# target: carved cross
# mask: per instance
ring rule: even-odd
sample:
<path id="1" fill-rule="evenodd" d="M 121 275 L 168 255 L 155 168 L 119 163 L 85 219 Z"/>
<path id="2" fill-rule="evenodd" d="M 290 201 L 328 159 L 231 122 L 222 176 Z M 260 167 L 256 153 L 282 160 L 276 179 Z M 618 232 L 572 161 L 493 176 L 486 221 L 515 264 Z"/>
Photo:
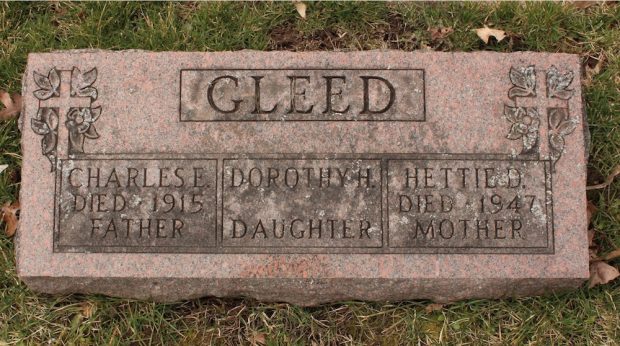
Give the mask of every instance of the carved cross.
<path id="1" fill-rule="evenodd" d="M 40 101 L 39 107 L 50 108 L 56 108 L 60 116 L 61 115 L 65 115 L 69 112 L 70 108 L 81 108 L 90 107 L 91 103 L 90 97 L 86 96 L 71 95 L 70 90 L 71 85 L 70 84 L 71 71 L 59 71 L 61 76 L 60 80 L 61 80 L 59 91 L 59 96 L 49 98 L 49 99 Z"/>
<path id="2" fill-rule="evenodd" d="M 573 132 L 576 127 L 577 122 L 570 118 L 569 99 L 574 95 L 574 90 L 569 88 L 573 80 L 574 74 L 571 70 L 562 74 L 554 65 L 546 70 L 536 70 L 534 66 L 511 68 L 509 74 L 510 79 L 513 85 L 508 92 L 508 97 L 514 102 L 514 106 L 504 105 L 504 115 L 512 124 L 507 139 L 523 139 L 523 153 L 537 153 L 546 155 L 552 160 L 554 169 L 557 162 L 562 154 L 565 142 L 564 137 Z M 542 120 L 548 126 L 540 126 Z M 541 137 L 548 140 L 540 140 Z"/>
<path id="3" fill-rule="evenodd" d="M 535 95 L 523 96 L 525 97 L 517 96 L 515 98 L 515 105 L 519 107 L 536 107 L 540 116 L 546 114 L 546 110 L 553 108 L 568 108 L 568 101 L 559 98 L 551 97 L 550 98 L 545 71 L 537 71 L 536 75 L 536 91 Z"/>
<path id="4" fill-rule="evenodd" d="M 99 137 L 94 125 L 101 112 L 101 107 L 92 108 L 92 104 L 97 98 L 97 91 L 92 85 L 98 76 L 95 68 L 83 73 L 76 66 L 71 70 L 59 70 L 52 68 L 46 76 L 35 71 L 33 75 L 35 82 L 40 88 L 33 92 L 34 96 L 39 99 L 39 109 L 35 118 L 31 120 L 32 127 L 35 133 L 43 136 L 42 143 L 43 153 L 51 161 L 53 171 L 58 157 L 66 157 L 71 154 L 84 152 L 83 146 L 85 138 L 95 139 Z"/>

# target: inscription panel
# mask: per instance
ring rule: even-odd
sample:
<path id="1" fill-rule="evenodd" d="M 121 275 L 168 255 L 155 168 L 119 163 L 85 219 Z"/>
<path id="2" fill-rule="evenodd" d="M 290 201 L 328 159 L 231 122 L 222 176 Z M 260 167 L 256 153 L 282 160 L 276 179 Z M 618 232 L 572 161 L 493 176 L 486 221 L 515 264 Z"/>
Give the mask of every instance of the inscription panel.
<path id="1" fill-rule="evenodd" d="M 281 159 L 240 159 L 236 160 L 224 160 L 223 168 L 222 243 L 224 247 L 239 247 L 276 248 L 377 248 L 382 246 L 382 206 L 381 161 L 356 159 L 307 160 Z"/>
<path id="2" fill-rule="evenodd" d="M 495 158 L 491 155 L 448 155 L 364 154 L 353 157 L 337 155 L 299 157 L 293 154 L 276 154 L 263 157 L 228 156 L 224 154 L 213 154 L 208 158 L 156 159 L 79 159 L 63 162 L 58 180 L 56 251 L 129 252 L 286 253 L 554 253 L 552 212 L 551 161 L 513 158 Z"/>
<path id="3" fill-rule="evenodd" d="M 183 248 L 215 248 L 217 168 L 217 160 L 202 159 L 184 160 L 158 159 L 75 159 L 62 162 L 59 186 L 58 213 L 58 230 L 55 241 L 56 249 L 62 251 L 77 251 L 84 250 L 114 252 L 131 252 L 184 251 Z"/>
<path id="4" fill-rule="evenodd" d="M 468 252 L 485 251 L 501 249 L 522 252 L 538 249 L 542 252 L 550 252 L 553 248 L 551 211 L 552 207 L 550 165 L 549 161 L 509 160 L 493 160 L 426 159 L 422 160 L 388 160 L 388 202 L 389 246 L 395 248 L 420 249 L 427 251 L 439 250 L 449 252 L 457 250 Z"/>
<path id="5" fill-rule="evenodd" d="M 425 121 L 424 71 L 415 69 L 336 69 L 229 69 L 200 69 L 198 70 L 182 70 L 180 77 L 180 121 L 374 121 Z"/>

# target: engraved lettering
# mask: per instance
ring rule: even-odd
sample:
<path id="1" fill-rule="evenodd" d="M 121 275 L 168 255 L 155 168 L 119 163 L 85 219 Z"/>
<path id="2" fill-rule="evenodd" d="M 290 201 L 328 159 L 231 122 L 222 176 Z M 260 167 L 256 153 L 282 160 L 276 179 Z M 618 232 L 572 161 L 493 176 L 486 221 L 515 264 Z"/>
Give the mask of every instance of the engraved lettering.
<path id="1" fill-rule="evenodd" d="M 290 101 L 290 105 L 289 109 L 286 113 L 295 113 L 308 114 L 312 112 L 314 105 L 310 104 L 304 109 L 297 109 L 297 99 L 299 95 L 302 100 L 306 100 L 306 87 L 298 91 L 298 80 L 302 80 L 307 82 L 307 85 L 310 81 L 310 76 L 287 76 L 290 80 L 290 95 L 291 93 Z"/>
<path id="2" fill-rule="evenodd" d="M 235 87 L 238 87 L 238 80 L 236 77 L 225 75 L 227 76 L 221 76 L 214 79 L 209 85 L 207 91 L 207 96 L 209 105 L 214 109 L 221 113 L 228 114 L 233 113 L 237 111 L 242 100 L 238 99 L 232 99 L 233 107 L 227 110 L 223 109 L 216 105 L 213 97 L 213 93 L 214 89 L 219 82 L 225 79 L 233 80 Z"/>
<path id="3" fill-rule="evenodd" d="M 395 95 L 395 89 L 393 85 L 386 79 L 381 77 L 371 76 L 361 76 L 363 83 L 364 90 L 363 93 L 364 100 L 362 114 L 370 114 L 368 113 L 376 114 L 380 114 L 385 112 L 394 105 Z M 382 108 L 374 110 L 370 110 L 370 99 L 369 88 L 370 80 L 374 80 L 378 81 L 382 83 L 387 87 L 389 91 L 389 95 L 387 104 Z"/>
<path id="4" fill-rule="evenodd" d="M 272 110 L 265 110 L 261 108 L 261 96 L 260 81 L 265 77 L 263 76 L 251 76 L 251 77 L 254 81 L 254 87 L 255 85 L 254 94 L 254 109 L 251 114 L 267 114 L 275 112 L 277 107 L 278 107 L 278 104 L 276 104 L 270 109 Z"/>

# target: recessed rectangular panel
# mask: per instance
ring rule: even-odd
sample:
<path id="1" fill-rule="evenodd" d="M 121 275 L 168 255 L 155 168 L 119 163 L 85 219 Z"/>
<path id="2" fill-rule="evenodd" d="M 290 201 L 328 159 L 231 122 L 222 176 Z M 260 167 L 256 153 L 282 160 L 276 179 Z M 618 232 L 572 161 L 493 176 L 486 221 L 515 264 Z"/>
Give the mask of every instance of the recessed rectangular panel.
<path id="1" fill-rule="evenodd" d="M 181 71 L 180 112 L 181 121 L 423 121 L 425 116 L 424 89 L 424 70 L 404 69 L 345 69 L 217 69 L 185 70 Z"/>
<path id="2" fill-rule="evenodd" d="M 388 203 L 389 247 L 415 251 L 444 252 L 485 252 L 492 251 L 521 253 L 536 252 L 553 252 L 551 181 L 549 162 L 523 160 L 456 159 L 428 159 L 388 160 Z"/>
<path id="3" fill-rule="evenodd" d="M 158 159 L 81 159 L 63 162 L 60 173 L 58 208 L 58 230 L 56 234 L 56 248 L 61 251 L 127 252 L 182 252 L 192 248 L 210 248 L 216 246 L 216 185 L 217 160 L 202 159 L 188 160 Z"/>
<path id="4" fill-rule="evenodd" d="M 306 252 L 308 248 L 339 249 L 334 252 L 353 252 L 370 248 L 382 248 L 382 204 L 381 161 L 376 159 L 257 159 L 225 159 L 223 166 L 222 247 L 250 248 L 245 251 L 277 252 L 281 249 L 294 248 L 296 252 Z"/>

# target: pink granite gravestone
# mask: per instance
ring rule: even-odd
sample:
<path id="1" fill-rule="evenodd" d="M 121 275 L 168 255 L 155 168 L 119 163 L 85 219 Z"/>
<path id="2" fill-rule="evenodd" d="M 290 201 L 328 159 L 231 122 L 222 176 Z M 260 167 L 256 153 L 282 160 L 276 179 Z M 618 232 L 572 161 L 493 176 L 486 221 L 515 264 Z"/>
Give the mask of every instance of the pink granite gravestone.
<path id="1" fill-rule="evenodd" d="M 221 53 L 68 51 L 29 55 L 23 86 L 24 107 L 21 120 L 23 158 L 21 224 L 17 239 L 18 275 L 35 291 L 51 293 L 80 292 L 165 301 L 204 296 L 247 296 L 268 301 L 284 301 L 307 305 L 340 300 L 396 300 L 422 298 L 445 301 L 474 297 L 502 297 L 532 295 L 579 286 L 588 275 L 585 189 L 587 132 L 580 85 L 580 61 L 576 55 L 535 53 L 413 53 L 381 51 L 347 53 L 231 52 Z"/>

